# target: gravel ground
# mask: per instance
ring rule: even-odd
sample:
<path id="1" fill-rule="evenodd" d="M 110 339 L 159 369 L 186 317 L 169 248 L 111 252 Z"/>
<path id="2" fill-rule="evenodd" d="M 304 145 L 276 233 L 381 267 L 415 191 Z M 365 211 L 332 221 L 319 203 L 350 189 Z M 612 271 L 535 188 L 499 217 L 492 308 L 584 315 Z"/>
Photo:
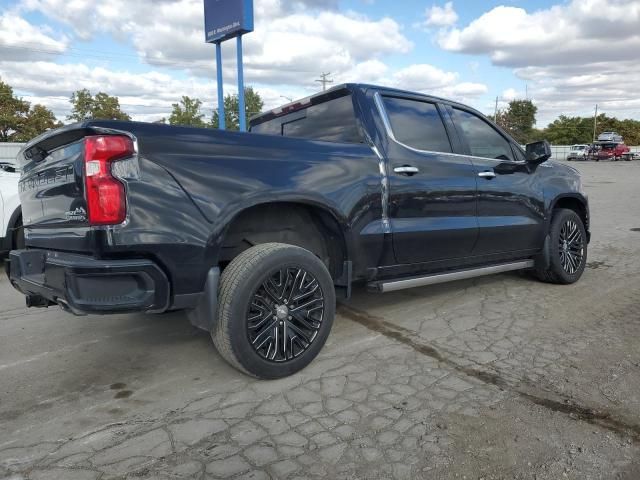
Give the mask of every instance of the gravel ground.
<path id="1" fill-rule="evenodd" d="M 588 269 L 579 284 L 563 287 L 540 283 L 523 274 L 508 274 L 382 295 L 358 291 L 347 305 L 342 305 L 327 346 L 307 370 L 290 378 L 273 382 L 255 381 L 228 367 L 216 353 L 207 335 L 194 330 L 182 314 L 74 318 L 57 309 L 25 310 L 23 298 L 0 278 L 0 478 L 29 479 L 329 478 L 336 479 L 376 478 L 481 479 L 640 479 L 640 163 L 578 163 L 590 196 L 593 222 Z"/>

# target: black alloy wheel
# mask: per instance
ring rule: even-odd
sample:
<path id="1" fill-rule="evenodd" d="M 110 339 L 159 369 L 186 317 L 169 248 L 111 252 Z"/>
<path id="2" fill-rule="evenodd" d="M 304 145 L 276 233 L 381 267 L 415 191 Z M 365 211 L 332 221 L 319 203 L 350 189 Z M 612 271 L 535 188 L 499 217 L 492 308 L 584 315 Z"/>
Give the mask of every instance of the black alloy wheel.
<path id="1" fill-rule="evenodd" d="M 274 379 L 294 374 L 307 366 L 318 354 L 326 341 L 334 321 L 336 304 L 334 283 L 325 263 L 311 251 L 294 245 L 275 243 L 268 243 L 252 247 L 238 255 L 224 270 L 220 282 L 217 320 L 211 332 L 215 346 L 226 361 L 238 369 L 257 378 Z"/>
<path id="2" fill-rule="evenodd" d="M 283 362 L 294 359 L 306 351 L 316 339 L 323 322 L 325 310 L 325 298 L 319 283 L 313 274 L 301 267 L 280 268 L 270 273 L 254 293 L 247 318 L 247 334 L 252 347 L 263 359 L 273 362 Z"/>
<path id="3" fill-rule="evenodd" d="M 560 262 L 563 268 L 568 274 L 573 275 L 579 270 L 582 265 L 584 254 L 584 240 L 581 229 L 573 218 L 564 222 L 560 230 L 558 249 L 559 247 Z"/>
<path id="4" fill-rule="evenodd" d="M 561 208 L 554 211 L 548 235 L 548 239 L 545 243 L 546 254 L 537 257 L 534 270 L 537 277 L 542 281 L 559 284 L 571 284 L 577 282 L 584 272 L 588 254 L 588 239 L 585 224 L 582 218 L 575 210 Z"/>

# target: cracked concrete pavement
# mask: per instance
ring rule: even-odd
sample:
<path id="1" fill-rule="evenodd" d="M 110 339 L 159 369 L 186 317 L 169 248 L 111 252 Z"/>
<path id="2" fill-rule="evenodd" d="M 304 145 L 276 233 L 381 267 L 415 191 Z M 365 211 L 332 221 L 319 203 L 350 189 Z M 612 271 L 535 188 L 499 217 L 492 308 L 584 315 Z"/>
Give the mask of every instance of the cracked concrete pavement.
<path id="1" fill-rule="evenodd" d="M 290 378 L 269 382 L 253 380 L 228 367 L 216 353 L 207 335 L 192 328 L 183 314 L 72 317 L 57 309 L 27 310 L 22 297 L 11 289 L 4 276 L 0 281 L 0 479 L 50 479 L 313 478 L 546 479 L 640 479 L 640 233 L 631 229 L 640 227 L 640 162 L 579 164 L 591 202 L 594 233 L 585 277 L 576 285 L 564 287 L 540 283 L 523 274 L 508 274 L 381 295 L 357 291 L 349 304 L 342 305 L 326 347 L 308 369 Z"/>

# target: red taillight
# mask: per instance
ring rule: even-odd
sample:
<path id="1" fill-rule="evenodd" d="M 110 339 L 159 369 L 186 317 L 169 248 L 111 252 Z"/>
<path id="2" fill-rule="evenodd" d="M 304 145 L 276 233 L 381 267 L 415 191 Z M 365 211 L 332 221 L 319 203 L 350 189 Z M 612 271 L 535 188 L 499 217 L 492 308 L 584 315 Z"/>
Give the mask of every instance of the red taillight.
<path id="1" fill-rule="evenodd" d="M 85 166 L 86 194 L 89 223 L 93 225 L 110 225 L 123 223 L 126 217 L 126 195 L 124 185 L 111 174 L 111 162 L 131 156 L 135 153 L 133 141 L 128 136 L 111 135 L 109 136 L 90 136 L 85 138 Z"/>

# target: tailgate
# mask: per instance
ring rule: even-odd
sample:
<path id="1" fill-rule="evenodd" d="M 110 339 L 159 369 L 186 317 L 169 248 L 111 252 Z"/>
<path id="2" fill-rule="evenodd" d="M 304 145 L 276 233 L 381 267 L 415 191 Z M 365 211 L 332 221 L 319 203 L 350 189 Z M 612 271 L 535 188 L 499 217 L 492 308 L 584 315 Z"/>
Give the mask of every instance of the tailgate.
<path id="1" fill-rule="evenodd" d="M 85 189 L 84 171 L 85 167 L 84 154 L 84 138 L 88 136 L 117 133 L 113 130 L 81 124 L 76 124 L 46 133 L 28 143 L 18 156 L 22 172 L 19 187 L 22 206 L 23 223 L 26 227 L 39 228 L 47 228 L 84 227 L 89 225 Z"/>
<path id="2" fill-rule="evenodd" d="M 51 151 L 40 151 L 30 159 L 26 158 L 20 159 L 23 166 L 23 172 L 19 185 L 22 208 L 23 222 L 25 226 L 55 227 L 87 224 L 86 203 L 84 196 L 83 165 L 83 156 L 84 146 L 82 140 L 77 140 L 70 144 L 60 146 Z"/>

